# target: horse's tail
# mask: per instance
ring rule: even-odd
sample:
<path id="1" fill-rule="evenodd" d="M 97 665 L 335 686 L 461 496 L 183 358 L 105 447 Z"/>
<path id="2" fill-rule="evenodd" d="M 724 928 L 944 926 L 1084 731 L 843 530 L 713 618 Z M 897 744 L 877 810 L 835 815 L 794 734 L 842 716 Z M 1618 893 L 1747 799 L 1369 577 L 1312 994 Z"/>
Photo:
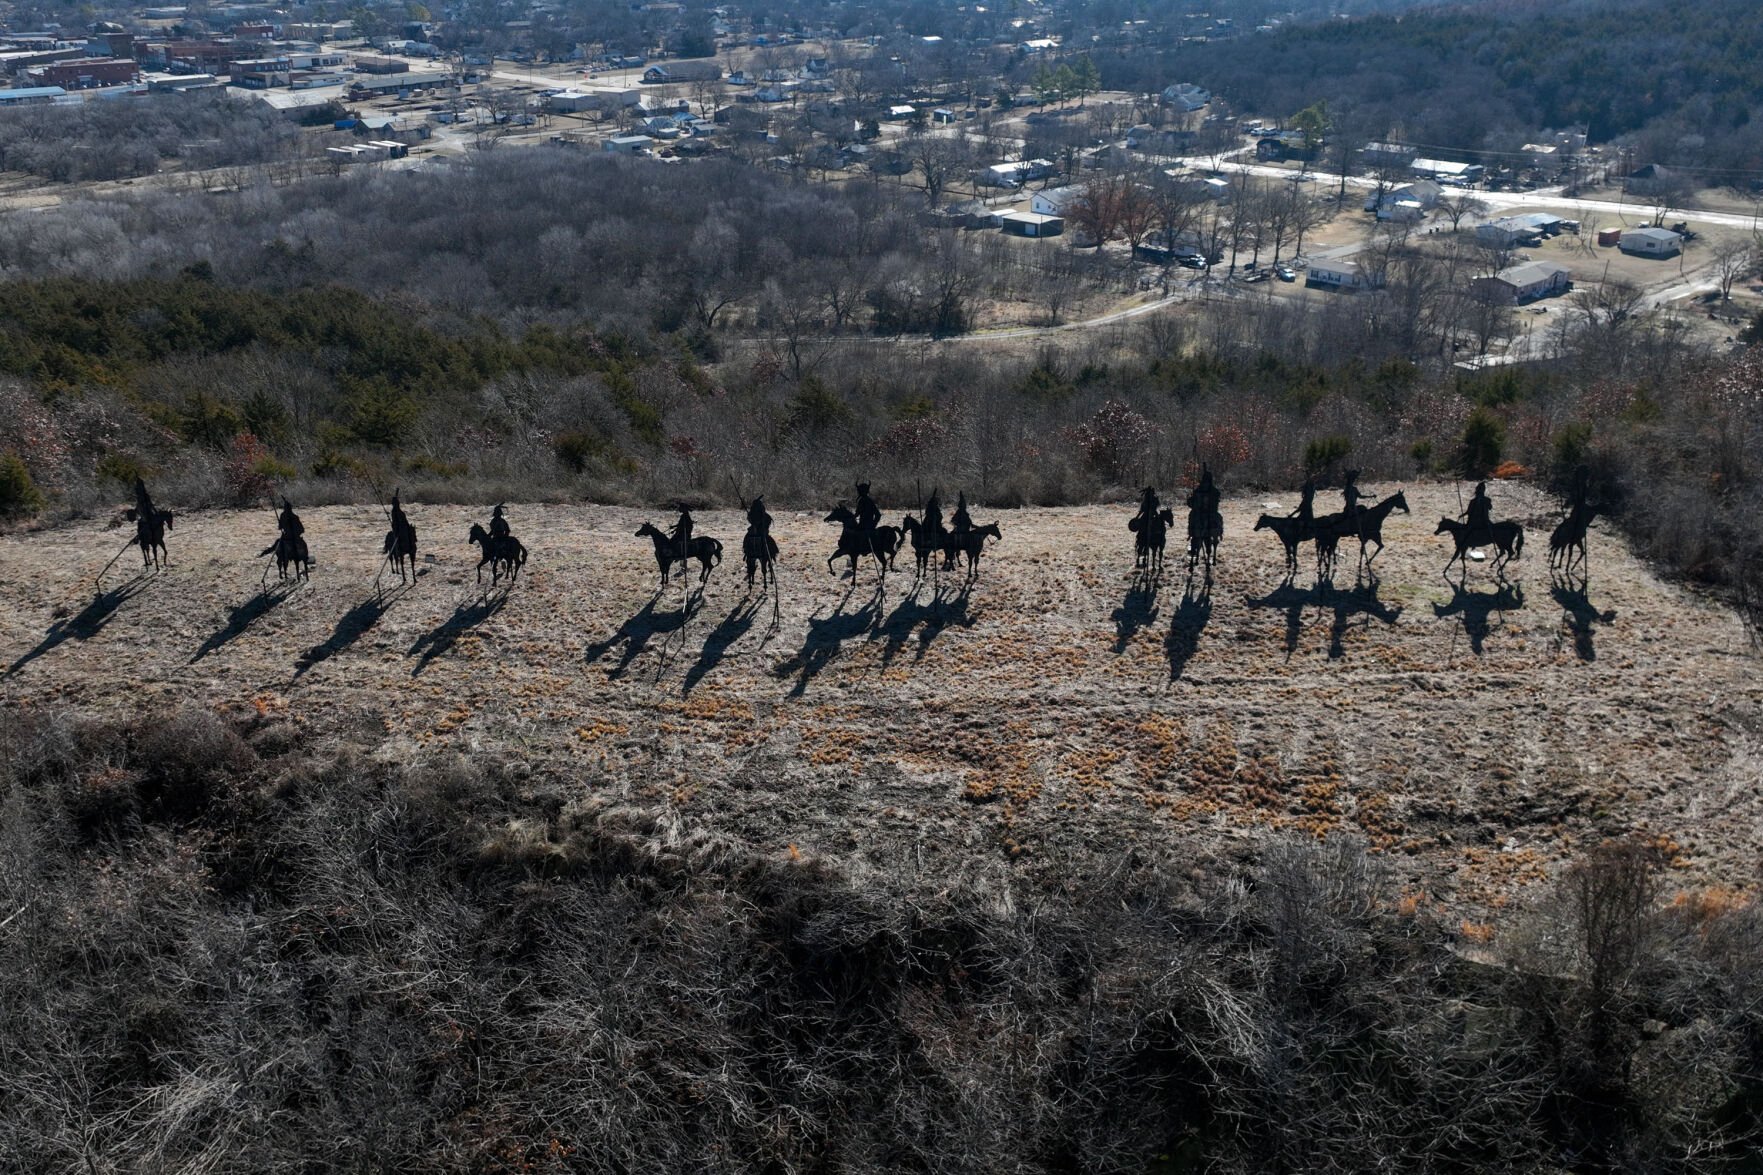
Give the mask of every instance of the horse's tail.
<path id="1" fill-rule="evenodd" d="M 518 540 L 514 540 L 514 544 L 516 549 L 516 557 L 518 565 L 523 566 L 527 561 L 528 553 L 526 548 Z"/>
<path id="2" fill-rule="evenodd" d="M 1522 526 L 1515 526 L 1515 537 L 1513 547 L 1513 557 L 1518 558 L 1522 557 L 1522 553 L 1524 541 L 1524 532 Z"/>
<path id="3" fill-rule="evenodd" d="M 709 541 L 712 547 L 713 561 L 713 566 L 720 564 L 723 552 L 723 544 L 718 540 L 710 537 Z"/>

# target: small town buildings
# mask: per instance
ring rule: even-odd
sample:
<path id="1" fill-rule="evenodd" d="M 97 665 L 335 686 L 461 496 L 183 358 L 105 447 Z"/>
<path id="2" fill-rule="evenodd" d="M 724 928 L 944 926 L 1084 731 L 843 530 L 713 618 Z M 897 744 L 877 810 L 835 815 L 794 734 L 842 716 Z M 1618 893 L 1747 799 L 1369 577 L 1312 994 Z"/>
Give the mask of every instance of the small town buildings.
<path id="1" fill-rule="evenodd" d="M 74 59 L 50 63 L 27 71 L 29 78 L 37 87 L 61 87 L 68 90 L 97 88 L 134 82 L 140 73 L 139 65 L 134 60 L 101 58 L 97 59 Z"/>
<path id="2" fill-rule="evenodd" d="M 219 79 L 211 74 L 200 73 L 172 75 L 168 74 L 147 76 L 148 92 L 176 92 L 213 87 L 219 85 Z"/>
<path id="3" fill-rule="evenodd" d="M 1068 214 L 1070 208 L 1082 198 L 1086 189 L 1078 184 L 1048 189 L 1033 194 L 1030 203 L 1030 211 L 1042 215 L 1063 217 Z"/>
<path id="4" fill-rule="evenodd" d="M 656 141 L 647 135 L 623 135 L 610 138 L 605 142 L 603 150 L 609 153 L 632 155 L 641 155 L 651 150 Z"/>
<path id="5" fill-rule="evenodd" d="M 1498 304 L 1516 304 L 1563 293 L 1571 289 L 1572 283 L 1568 267 L 1553 261 L 1532 261 L 1503 269 L 1491 276 L 1474 279 L 1470 286 L 1482 297 Z"/>
<path id="6" fill-rule="evenodd" d="M 1203 108 L 1209 103 L 1211 96 L 1209 92 L 1196 84 L 1184 82 L 1174 84 L 1166 88 L 1161 95 L 1163 102 L 1181 112 L 1192 112 Z"/>
<path id="7" fill-rule="evenodd" d="M 1486 171 L 1482 165 L 1417 157 L 1409 164 L 1409 170 L 1416 178 L 1460 184 L 1472 184 L 1480 181 Z"/>
<path id="8" fill-rule="evenodd" d="M 0 107 L 53 104 L 67 97 L 67 92 L 62 86 L 38 86 L 7 89 L 0 89 Z"/>
<path id="9" fill-rule="evenodd" d="M 1668 258 L 1680 254 L 1683 237 L 1677 233 L 1660 227 L 1646 227 L 1638 229 L 1625 229 L 1617 245 L 1622 252 L 1631 255 L 1654 258 Z"/>
<path id="10" fill-rule="evenodd" d="M 1306 274 L 1306 285 L 1353 291 L 1373 288 L 1379 284 L 1374 275 L 1362 270 L 1357 263 L 1349 259 L 1325 259 L 1310 262 Z"/>
<path id="11" fill-rule="evenodd" d="M 1373 142 L 1366 145 L 1360 152 L 1361 162 L 1369 169 L 1408 169 L 1414 162 L 1417 156 L 1416 148 L 1396 143 L 1382 142 Z"/>
<path id="12" fill-rule="evenodd" d="M 1064 220 L 1060 216 L 1039 214 L 1032 212 L 1013 211 L 1000 214 L 1000 230 L 1007 234 L 1033 238 L 1060 236 L 1064 230 Z"/>
<path id="13" fill-rule="evenodd" d="M 644 84 L 660 84 L 719 80 L 722 76 L 721 68 L 713 62 L 700 60 L 683 60 L 654 65 L 645 69 L 640 78 Z"/>

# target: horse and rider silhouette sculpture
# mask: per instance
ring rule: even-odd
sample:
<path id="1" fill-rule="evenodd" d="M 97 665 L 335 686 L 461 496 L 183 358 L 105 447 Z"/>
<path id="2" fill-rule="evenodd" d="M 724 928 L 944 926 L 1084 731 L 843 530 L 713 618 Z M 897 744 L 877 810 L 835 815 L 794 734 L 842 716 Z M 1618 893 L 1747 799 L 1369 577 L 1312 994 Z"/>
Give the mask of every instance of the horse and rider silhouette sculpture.
<path id="1" fill-rule="evenodd" d="M 273 554 L 279 580 L 286 580 L 292 565 L 296 579 L 309 579 L 312 560 L 304 535 L 304 525 L 284 494 L 281 508 L 277 515 L 278 538 L 259 553 L 259 558 Z"/>
<path id="2" fill-rule="evenodd" d="M 647 521 L 636 531 L 636 537 L 651 538 L 660 577 L 660 588 L 671 582 L 676 563 L 682 579 L 688 574 L 690 561 L 696 560 L 700 568 L 698 582 L 701 587 L 706 583 L 712 570 L 721 563 L 723 548 L 722 543 L 713 537 L 695 535 L 695 522 L 688 508 L 681 506 L 677 520 L 669 532 L 664 532 Z"/>
<path id="3" fill-rule="evenodd" d="M 470 527 L 467 541 L 480 547 L 480 559 L 476 569 L 476 579 L 480 583 L 483 568 L 488 564 L 492 573 L 492 587 L 499 583 L 501 576 L 506 574 L 512 583 L 527 560 L 528 551 L 512 533 L 502 503 L 494 507 L 488 530 L 476 523 Z"/>
<path id="4" fill-rule="evenodd" d="M 158 508 L 152 500 L 143 479 L 136 477 L 134 484 L 135 506 L 123 514 L 126 520 L 135 524 L 136 534 L 132 544 L 139 547 L 143 560 L 143 569 L 162 569 L 169 561 L 164 535 L 173 528 L 173 515 L 171 511 Z"/>
<path id="5" fill-rule="evenodd" d="M 397 570 L 401 582 L 411 582 L 416 578 L 417 535 L 415 528 L 402 508 L 399 491 L 395 488 L 388 513 L 389 528 L 382 544 L 382 554 L 389 564 Z"/>
<path id="6" fill-rule="evenodd" d="M 974 524 L 963 492 L 959 494 L 956 508 L 947 527 L 943 525 L 940 492 L 934 488 L 924 506 L 921 517 L 908 513 L 903 517 L 899 529 L 910 543 L 915 559 L 915 578 L 921 578 L 932 568 L 931 559 L 938 554 L 942 558 L 938 570 L 957 570 L 958 560 L 964 563 L 969 581 L 977 577 L 979 562 L 985 550 L 986 540 L 1001 541 L 1001 529 L 995 521 L 978 527 Z"/>
<path id="7" fill-rule="evenodd" d="M 1357 486 L 1358 470 L 1347 472 L 1342 485 L 1343 510 L 1320 516 L 1314 514 L 1314 499 L 1317 488 L 1314 478 L 1307 478 L 1301 489 L 1299 505 L 1288 515 L 1260 514 L 1254 530 L 1271 530 L 1282 544 L 1288 578 L 1297 572 L 1299 550 L 1306 541 L 1314 544 L 1318 578 L 1331 580 L 1338 564 L 1339 547 L 1344 539 L 1358 540 L 1358 570 L 1375 574 L 1373 564 L 1385 545 L 1381 529 L 1392 511 L 1410 512 L 1404 492 L 1400 490 L 1369 506 L 1361 504 L 1365 495 Z"/>

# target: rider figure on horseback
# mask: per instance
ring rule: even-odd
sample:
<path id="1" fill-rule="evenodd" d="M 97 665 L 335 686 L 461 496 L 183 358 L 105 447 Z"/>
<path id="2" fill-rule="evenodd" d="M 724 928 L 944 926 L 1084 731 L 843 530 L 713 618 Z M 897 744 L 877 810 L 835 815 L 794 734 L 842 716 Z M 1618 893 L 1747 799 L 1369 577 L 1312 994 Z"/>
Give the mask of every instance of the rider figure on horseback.
<path id="1" fill-rule="evenodd" d="M 1203 463 L 1201 476 L 1199 482 L 1189 496 L 1187 503 L 1190 510 L 1190 535 L 1198 524 L 1205 524 L 1218 511 L 1220 495 L 1208 466 Z"/>
<path id="2" fill-rule="evenodd" d="M 1129 528 L 1135 531 L 1139 531 L 1156 518 L 1162 507 L 1154 487 L 1146 487 L 1142 490 L 1140 506 Z"/>
<path id="3" fill-rule="evenodd" d="M 399 492 L 395 490 L 391 502 L 390 519 L 392 532 L 396 543 L 403 544 L 407 535 L 413 534 L 413 528 L 401 506 Z M 413 550 L 415 545 L 411 544 Z"/>
<path id="4" fill-rule="evenodd" d="M 944 532 L 944 528 L 939 491 L 933 488 L 933 492 L 925 504 L 923 523 L 926 533 L 940 540 Z"/>
<path id="5" fill-rule="evenodd" d="M 284 538 L 297 539 L 304 533 L 304 526 L 298 515 L 294 512 L 288 499 L 284 496 L 282 502 L 282 508 L 278 515 L 277 523 L 279 532 Z"/>
<path id="6" fill-rule="evenodd" d="M 504 507 L 501 503 L 494 507 L 489 529 L 492 539 L 500 540 L 508 538 L 511 533 L 510 527 L 504 515 Z"/>
<path id="7" fill-rule="evenodd" d="M 1491 502 L 1488 496 L 1485 481 L 1480 481 L 1477 485 L 1473 495 L 1465 509 L 1459 517 L 1468 519 L 1468 535 L 1472 545 L 1484 545 L 1491 540 L 1492 529 Z"/>
<path id="8" fill-rule="evenodd" d="M 1299 504 L 1289 517 L 1298 518 L 1307 529 L 1314 523 L 1314 499 L 1316 488 L 1314 476 L 1307 476 L 1301 488 L 1301 496 Z"/>
<path id="9" fill-rule="evenodd" d="M 1360 470 L 1354 469 L 1346 472 L 1342 487 L 1344 516 L 1352 528 L 1351 533 L 1357 535 L 1359 531 L 1359 516 L 1364 507 L 1359 503 L 1366 495 L 1357 487 L 1357 480 Z"/>
<path id="10" fill-rule="evenodd" d="M 130 520 L 138 523 L 151 518 L 155 510 L 153 503 L 143 480 L 137 475 L 134 485 L 135 509 Z"/>
<path id="11" fill-rule="evenodd" d="M 746 515 L 751 532 L 760 537 L 769 539 L 769 532 L 773 520 L 771 515 L 766 511 L 762 496 L 756 496 L 752 501 L 747 510 Z"/>
<path id="12" fill-rule="evenodd" d="M 967 507 L 964 490 L 959 494 L 957 507 L 951 518 L 951 532 L 958 539 L 966 535 L 972 528 L 972 520 Z"/>
<path id="13" fill-rule="evenodd" d="M 855 485 L 857 496 L 855 511 L 856 524 L 864 539 L 867 547 L 873 551 L 874 534 L 882 519 L 881 510 L 871 495 L 869 482 L 860 482 Z"/>
<path id="14" fill-rule="evenodd" d="M 690 556 L 690 546 L 694 524 L 688 509 L 682 506 L 679 517 L 670 532 L 670 537 L 675 544 L 679 559 L 682 563 Z"/>

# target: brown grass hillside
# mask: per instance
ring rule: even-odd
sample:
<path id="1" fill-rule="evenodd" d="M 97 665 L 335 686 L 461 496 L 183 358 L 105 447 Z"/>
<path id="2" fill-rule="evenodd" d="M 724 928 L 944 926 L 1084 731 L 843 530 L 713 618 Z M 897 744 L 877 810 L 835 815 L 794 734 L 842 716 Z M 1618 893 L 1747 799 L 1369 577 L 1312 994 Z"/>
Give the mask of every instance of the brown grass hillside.
<path id="1" fill-rule="evenodd" d="M 426 561 L 415 588 L 376 595 L 372 586 L 384 515 L 368 506 L 303 511 L 317 567 L 309 584 L 259 595 L 260 551 L 274 535 L 269 512 L 195 514 L 177 519 L 168 571 L 136 578 L 137 556 L 125 553 L 94 601 L 93 576 L 126 537 L 98 520 L 0 540 L 0 703 L 17 711 L 62 706 L 100 713 L 185 704 L 281 717 L 309 737 L 377 743 L 379 755 L 404 760 L 439 747 L 519 756 L 539 779 L 627 803 L 674 809 L 767 851 L 960 869 L 1026 866 L 1171 840 L 1233 853 L 1272 828 L 1362 835 L 1419 892 L 1453 906 L 1497 905 L 1603 838 L 1638 831 L 1668 846 L 1685 883 L 1749 883 L 1763 830 L 1763 690 L 1740 623 L 1727 611 L 1658 579 L 1603 526 L 1594 529 L 1589 589 L 1580 597 L 1551 583 L 1546 561 L 1548 506 L 1522 487 L 1497 487 L 1496 510 L 1532 528 L 1505 590 L 1478 564 L 1460 592 L 1438 574 L 1449 550 L 1432 525 L 1459 507 L 1451 486 L 1409 488 L 1413 516 L 1392 518 L 1375 588 L 1353 586 L 1350 561 L 1334 588 L 1315 589 L 1308 565 L 1284 587 L 1277 542 L 1250 530 L 1263 498 L 1227 500 L 1224 557 L 1210 592 L 1184 591 L 1183 560 L 1174 559 L 1155 593 L 1133 584 L 1125 507 L 997 511 L 1003 532 L 974 583 L 913 584 L 908 561 L 878 595 L 870 567 L 856 586 L 826 573 L 835 531 L 815 514 L 779 512 L 775 533 L 784 551 L 777 602 L 747 596 L 740 578 L 738 514 L 703 513 L 698 532 L 722 538 L 730 556 L 690 607 L 679 584 L 659 595 L 642 511 L 591 506 L 510 508 L 532 560 L 512 592 L 483 595 L 464 534 L 478 507 L 413 508 Z"/>

